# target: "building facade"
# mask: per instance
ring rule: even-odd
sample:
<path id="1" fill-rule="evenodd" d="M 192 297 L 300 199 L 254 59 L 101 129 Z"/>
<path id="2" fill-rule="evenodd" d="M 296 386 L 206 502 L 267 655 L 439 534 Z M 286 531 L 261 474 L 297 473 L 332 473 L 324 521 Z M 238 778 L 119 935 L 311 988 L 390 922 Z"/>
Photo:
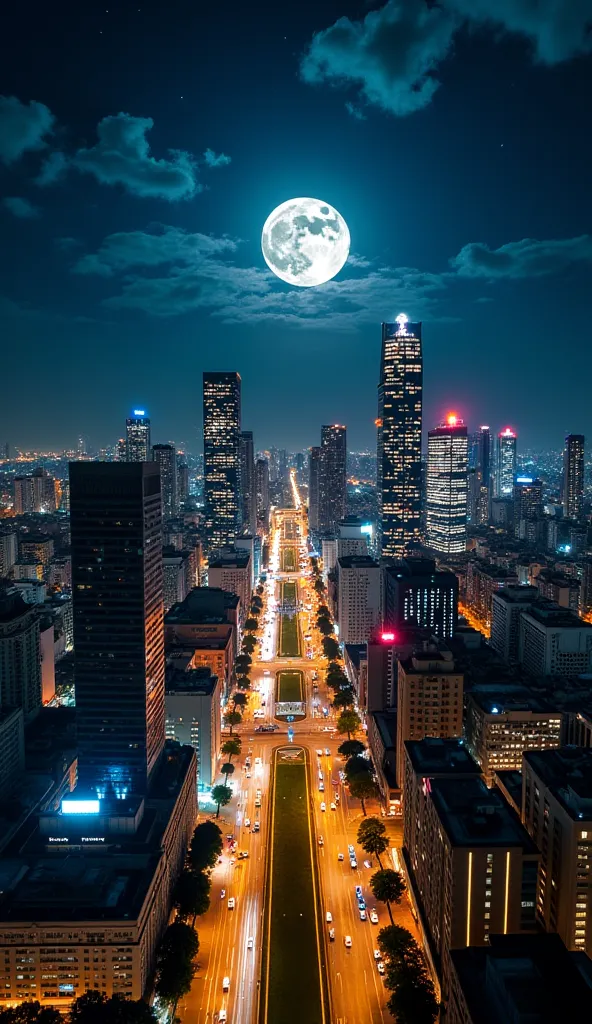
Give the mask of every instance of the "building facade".
<path id="1" fill-rule="evenodd" d="M 145 410 L 136 409 L 126 421 L 126 462 L 145 462 L 151 459 L 151 431 L 150 420 L 146 415 Z"/>
<path id="2" fill-rule="evenodd" d="M 557 748 L 561 743 L 563 720 L 562 712 L 551 710 L 541 699 L 523 687 L 510 685 L 501 689 L 491 686 L 477 686 L 468 695 L 465 728 L 465 736 L 468 749 L 480 766 L 488 786 L 492 786 L 497 771 L 521 770 L 523 752 L 530 750 L 543 750 Z"/>
<path id="3" fill-rule="evenodd" d="M 438 570 L 433 560 L 421 558 L 408 558 L 384 568 L 384 625 L 387 630 L 396 630 L 402 627 L 416 626 L 429 629 L 432 634 L 442 639 L 451 639 L 457 627 L 458 617 L 458 578 L 454 573 Z"/>
<path id="4" fill-rule="evenodd" d="M 166 738 L 194 748 L 196 755 L 198 788 L 203 791 L 209 791 L 216 780 L 218 754 L 221 743 L 221 705 L 223 693 L 223 680 L 212 673 L 208 666 L 183 672 L 174 672 L 167 674 L 166 689 Z"/>
<path id="5" fill-rule="evenodd" d="M 308 508 L 309 528 L 311 532 L 319 532 L 320 473 L 321 447 L 313 447 L 310 449 L 309 456 Z"/>
<path id="6" fill-rule="evenodd" d="M 253 435 L 252 431 L 242 431 L 240 435 L 241 490 L 242 512 L 242 529 L 244 533 L 254 536 L 257 530 L 257 497 Z"/>
<path id="7" fill-rule="evenodd" d="M 40 637 L 40 619 L 34 608 L 26 603 L 16 587 L 0 583 L 0 705 L 4 707 L 21 708 L 26 718 L 33 715 L 42 704 L 42 679 Z"/>
<path id="8" fill-rule="evenodd" d="M 464 552 L 466 548 L 467 510 L 467 466 L 468 450 L 467 427 L 452 413 L 446 421 L 428 432 L 427 487 L 427 545 L 441 554 L 456 554 Z"/>
<path id="9" fill-rule="evenodd" d="M 168 519 L 175 516 L 178 510 L 177 487 L 177 454 L 173 444 L 155 444 L 152 449 L 152 458 L 160 467 L 163 519 Z"/>
<path id="10" fill-rule="evenodd" d="M 382 614 L 382 572 L 378 563 L 368 556 L 345 556 L 337 560 L 338 582 L 338 619 L 340 640 L 346 643 L 358 644 L 367 641 L 381 622 Z"/>
<path id="11" fill-rule="evenodd" d="M 204 372 L 203 378 L 204 491 L 205 507 L 205 529 L 208 552 L 233 543 L 241 528 L 242 518 L 240 433 L 241 429 L 241 376 L 235 372 Z"/>
<path id="12" fill-rule="evenodd" d="M 582 519 L 584 511 L 584 474 L 585 470 L 584 455 L 585 437 L 580 434 L 570 434 L 565 438 L 564 459 L 563 490 L 563 502 L 564 516 L 569 519 L 576 520 Z"/>
<path id="13" fill-rule="evenodd" d="M 432 737 L 448 739 L 462 735 L 464 675 L 456 670 L 452 654 L 443 644 L 433 645 L 425 644 L 416 649 L 409 656 L 398 659 L 397 740 L 396 754 L 397 777 L 402 786 L 404 770 L 405 742 Z"/>
<path id="14" fill-rule="evenodd" d="M 347 454 L 346 427 L 339 425 L 323 425 L 321 429 L 321 439 L 319 475 L 319 531 L 334 533 L 340 520 L 345 517 L 347 504 L 346 483 L 346 464 Z"/>
<path id="15" fill-rule="evenodd" d="M 508 427 L 498 433 L 497 444 L 496 489 L 496 495 L 501 498 L 512 497 L 516 475 L 517 453 L 517 434 Z"/>

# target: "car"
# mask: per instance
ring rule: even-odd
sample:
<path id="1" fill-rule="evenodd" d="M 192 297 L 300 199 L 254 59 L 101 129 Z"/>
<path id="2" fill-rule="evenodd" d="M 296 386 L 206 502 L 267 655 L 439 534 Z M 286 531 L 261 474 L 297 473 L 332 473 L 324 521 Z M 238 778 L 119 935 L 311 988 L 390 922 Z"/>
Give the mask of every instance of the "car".
<path id="1" fill-rule="evenodd" d="M 329 939 L 329 941 L 334 941 L 335 939 L 335 930 L 334 928 L 330 928 L 328 933 Z"/>
<path id="2" fill-rule="evenodd" d="M 322 771 L 323 770 L 319 770 L 318 775 L 320 781 L 323 781 L 324 779 L 324 775 Z"/>
<path id="3" fill-rule="evenodd" d="M 364 867 L 368 868 L 369 870 L 372 866 L 372 864 L 369 860 L 365 859 L 363 863 L 364 863 Z"/>
<path id="4" fill-rule="evenodd" d="M 316 750 L 316 753 L 318 757 L 322 757 L 323 753 L 323 750 L 320 748 Z"/>
<path id="5" fill-rule="evenodd" d="M 325 748 L 325 754 L 327 757 L 331 756 L 331 752 L 329 748 Z"/>
<path id="6" fill-rule="evenodd" d="M 324 782 L 320 781 L 322 782 L 319 782 L 319 790 L 320 792 L 324 792 Z"/>
<path id="7" fill-rule="evenodd" d="M 364 900 L 359 898 L 358 903 L 358 909 L 361 910 L 366 910 L 366 905 Z"/>
<path id="8" fill-rule="evenodd" d="M 270 676 L 271 673 L 270 670 L 264 670 L 263 673 L 264 676 Z"/>
<path id="9" fill-rule="evenodd" d="M 372 924 L 378 924 L 379 920 L 377 912 L 374 909 L 370 911 L 370 920 Z"/>
<path id="10" fill-rule="evenodd" d="M 255 760 L 255 766 L 260 766 L 262 765 L 262 761 L 261 757 L 256 757 Z"/>
<path id="11" fill-rule="evenodd" d="M 323 800 L 320 804 L 320 808 L 321 812 L 325 812 L 326 810 L 326 805 L 324 801 Z"/>
<path id="12" fill-rule="evenodd" d="M 338 861 L 343 861 L 344 859 L 344 854 L 340 852 L 338 854 Z"/>
<path id="13" fill-rule="evenodd" d="M 257 820 L 254 824 L 253 829 L 252 828 L 253 833 L 258 833 L 260 830 L 260 824 Z"/>
<path id="14" fill-rule="evenodd" d="M 218 1020 L 219 1024 L 226 1024 L 227 1020 L 227 1013 L 225 1009 L 221 1009 L 218 1014 Z"/>
<path id="15" fill-rule="evenodd" d="M 250 827 L 251 823 L 251 819 L 248 817 L 247 816 L 244 820 L 244 824 L 246 828 Z"/>
<path id="16" fill-rule="evenodd" d="M 252 777 L 252 773 L 249 771 L 247 771 L 246 774 L 246 778 L 249 779 Z"/>
<path id="17" fill-rule="evenodd" d="M 324 840 L 322 835 L 319 835 L 318 840 L 319 847 L 324 845 Z"/>
<path id="18" fill-rule="evenodd" d="M 261 807 L 261 800 L 258 796 L 255 801 L 255 807 L 257 808 Z"/>
<path id="19" fill-rule="evenodd" d="M 347 935 L 344 938 L 344 944 L 346 948 L 351 948 L 352 946 L 352 940 L 351 936 Z"/>
<path id="20" fill-rule="evenodd" d="M 359 912 L 360 920 L 365 921 L 367 920 L 366 910 L 360 907 Z"/>
<path id="21" fill-rule="evenodd" d="M 260 789 L 257 789 L 256 793 L 256 797 L 257 799 L 261 799 L 261 797 L 262 793 Z"/>
<path id="22" fill-rule="evenodd" d="M 332 923 L 332 916 L 331 912 L 327 911 L 326 914 L 326 923 Z"/>
<path id="23" fill-rule="evenodd" d="M 238 854 L 238 859 L 246 859 L 250 856 L 249 855 L 248 851 L 240 851 Z"/>
<path id="24" fill-rule="evenodd" d="M 228 899 L 228 909 L 231 910 L 235 909 L 235 899 L 236 898 L 232 897 Z"/>
<path id="25" fill-rule="evenodd" d="M 351 857 L 355 856 L 355 849 L 353 845 L 349 843 L 348 848 L 348 852 Z"/>
<path id="26" fill-rule="evenodd" d="M 226 838 L 231 844 L 234 840 L 234 834 L 226 834 Z"/>
<path id="27" fill-rule="evenodd" d="M 374 957 L 375 961 L 380 961 L 381 959 L 381 954 L 380 950 L 376 949 L 374 949 Z"/>
<path id="28" fill-rule="evenodd" d="M 377 965 L 377 968 L 378 972 L 381 976 L 385 974 L 385 966 L 383 962 L 382 961 L 378 961 L 376 967 Z"/>
<path id="29" fill-rule="evenodd" d="M 223 887 L 223 889 L 221 889 L 220 894 L 221 899 L 224 899 L 226 895 L 226 891 Z"/>
<path id="30" fill-rule="evenodd" d="M 254 947 L 254 940 L 252 936 L 251 935 L 248 939 L 247 944 L 247 949 L 251 951 Z"/>
<path id="31" fill-rule="evenodd" d="M 361 886 L 357 885 L 355 888 L 355 891 L 357 899 L 359 900 L 363 899 L 363 891 Z"/>
<path id="32" fill-rule="evenodd" d="M 356 869 L 357 867 L 357 860 L 354 858 L 350 858 L 350 866 L 352 869 Z"/>
<path id="33" fill-rule="evenodd" d="M 335 802 L 331 802 L 330 807 L 331 810 L 334 811 L 336 810 L 336 806 Z"/>
<path id="34" fill-rule="evenodd" d="M 222 985 L 224 993 L 229 991 L 230 983 L 230 978 L 226 975 L 223 979 Z"/>

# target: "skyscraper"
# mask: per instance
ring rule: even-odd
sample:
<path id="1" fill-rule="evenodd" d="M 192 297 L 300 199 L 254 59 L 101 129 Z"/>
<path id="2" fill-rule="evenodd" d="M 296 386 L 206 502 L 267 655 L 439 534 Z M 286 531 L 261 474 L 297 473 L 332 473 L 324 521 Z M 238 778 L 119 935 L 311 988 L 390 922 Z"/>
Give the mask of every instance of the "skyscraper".
<path id="1" fill-rule="evenodd" d="M 255 469 L 256 483 L 257 524 L 260 528 L 266 531 L 269 525 L 269 509 L 270 505 L 269 492 L 269 464 L 268 459 L 261 458 L 256 461 Z"/>
<path id="2" fill-rule="evenodd" d="M 184 510 L 186 506 L 189 496 L 189 466 L 183 461 L 179 461 L 177 465 L 177 503 L 179 509 Z"/>
<path id="3" fill-rule="evenodd" d="M 309 483 L 308 492 L 309 526 L 310 531 L 317 532 L 319 528 L 319 486 L 320 470 L 321 448 L 313 446 L 310 450 L 309 457 Z"/>
<path id="4" fill-rule="evenodd" d="M 241 493 L 240 433 L 241 429 L 241 378 L 237 372 L 203 372 L 204 483 L 206 540 L 209 552 L 233 543 L 240 530 L 242 516 Z"/>
<path id="5" fill-rule="evenodd" d="M 584 486 L 584 447 L 585 439 L 583 435 L 577 434 L 570 434 L 565 438 L 564 462 L 563 501 L 564 514 L 566 518 L 578 520 L 582 518 L 583 512 Z"/>
<path id="6" fill-rule="evenodd" d="M 427 543 L 433 550 L 448 554 L 464 552 L 466 548 L 467 498 L 467 456 L 468 450 L 467 429 L 463 421 L 451 413 L 445 422 L 428 432 L 427 485 Z"/>
<path id="7" fill-rule="evenodd" d="M 338 522 L 346 515 L 346 457 L 347 451 L 345 426 L 337 425 L 323 425 L 321 429 L 321 444 L 319 490 L 319 529 L 323 532 L 335 532 Z"/>
<path id="8" fill-rule="evenodd" d="M 498 434 L 496 478 L 496 492 L 498 497 L 512 497 L 516 472 L 517 450 L 517 435 L 511 428 L 507 427 Z"/>
<path id="9" fill-rule="evenodd" d="M 76 462 L 70 464 L 70 503 L 76 694 L 79 787 L 98 796 L 143 793 L 163 751 L 165 736 L 162 535 L 160 475 L 156 463 Z"/>
<path id="10" fill-rule="evenodd" d="M 489 487 L 491 475 L 491 431 L 488 425 L 479 426 L 477 433 L 477 456 L 476 467 L 480 473 L 482 486 Z"/>
<path id="11" fill-rule="evenodd" d="M 169 518 L 175 516 L 177 512 L 178 501 L 177 496 L 177 457 L 174 445 L 170 444 L 155 444 L 152 449 L 153 459 L 160 467 L 163 518 Z"/>
<path id="12" fill-rule="evenodd" d="M 151 445 L 150 428 L 150 420 L 146 415 L 145 410 L 135 409 L 132 416 L 126 419 L 126 462 L 145 462 L 150 460 Z"/>
<path id="13" fill-rule="evenodd" d="M 378 388 L 377 487 L 379 518 L 379 548 L 384 557 L 402 557 L 410 543 L 419 539 L 421 512 L 421 448 L 423 365 L 422 358 L 421 323 L 411 323 L 404 314 L 400 314 L 394 323 L 383 323 L 380 377 Z"/>
<path id="14" fill-rule="evenodd" d="M 253 436 L 252 431 L 243 431 L 240 435 L 241 474 L 242 524 L 243 532 L 252 536 L 256 535 L 257 523 L 255 468 Z"/>

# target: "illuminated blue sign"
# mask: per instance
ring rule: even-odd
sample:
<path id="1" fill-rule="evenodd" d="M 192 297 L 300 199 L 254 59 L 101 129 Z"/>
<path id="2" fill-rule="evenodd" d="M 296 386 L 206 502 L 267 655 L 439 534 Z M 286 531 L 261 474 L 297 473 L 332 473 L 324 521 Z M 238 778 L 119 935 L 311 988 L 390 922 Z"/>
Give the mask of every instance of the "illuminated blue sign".
<path id="1" fill-rule="evenodd" d="M 532 477 L 524 476 L 521 476 L 517 477 L 516 482 L 519 483 L 529 484 L 533 483 L 533 479 Z"/>
<path id="2" fill-rule="evenodd" d="M 100 801 L 95 799 L 80 800 L 67 798 L 62 801 L 61 808 L 62 814 L 98 814 L 100 811 Z"/>
<path id="3" fill-rule="evenodd" d="M 133 413 L 134 416 L 143 417 L 145 416 L 145 410 L 141 409 L 135 409 L 134 408 Z"/>
<path id="4" fill-rule="evenodd" d="M 370 536 L 372 536 L 373 532 L 373 526 L 371 523 L 367 523 L 362 525 L 360 529 L 362 534 L 366 534 Z"/>

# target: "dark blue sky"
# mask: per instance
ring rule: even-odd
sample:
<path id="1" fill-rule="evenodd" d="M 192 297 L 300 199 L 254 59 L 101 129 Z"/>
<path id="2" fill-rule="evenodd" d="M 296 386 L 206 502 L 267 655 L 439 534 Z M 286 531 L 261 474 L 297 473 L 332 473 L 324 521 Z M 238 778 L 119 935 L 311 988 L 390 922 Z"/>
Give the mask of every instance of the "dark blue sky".
<path id="1" fill-rule="evenodd" d="M 154 438 L 200 448 L 202 370 L 238 368 L 243 378 L 243 425 L 254 430 L 257 447 L 317 444 L 321 422 L 346 422 L 350 449 L 373 445 L 381 321 L 402 312 L 424 321 L 426 428 L 454 407 L 471 425 L 515 426 L 522 445 L 560 447 L 565 431 L 592 434 L 589 396 L 592 359 L 589 331 L 592 132 L 589 98 L 592 0 L 541 0 L 534 15 L 531 0 L 395 0 L 372 7 L 340 0 L 276 4 L 161 2 L 11 5 L 0 43 L 0 331 L 2 350 L 0 440 L 22 447 L 71 446 L 82 431 L 95 446 L 113 443 L 133 405 L 150 411 Z M 349 224 L 355 257 L 332 283 L 317 289 L 292 289 L 269 275 L 260 251 L 261 226 L 274 206 L 298 194 L 334 204 Z"/>

